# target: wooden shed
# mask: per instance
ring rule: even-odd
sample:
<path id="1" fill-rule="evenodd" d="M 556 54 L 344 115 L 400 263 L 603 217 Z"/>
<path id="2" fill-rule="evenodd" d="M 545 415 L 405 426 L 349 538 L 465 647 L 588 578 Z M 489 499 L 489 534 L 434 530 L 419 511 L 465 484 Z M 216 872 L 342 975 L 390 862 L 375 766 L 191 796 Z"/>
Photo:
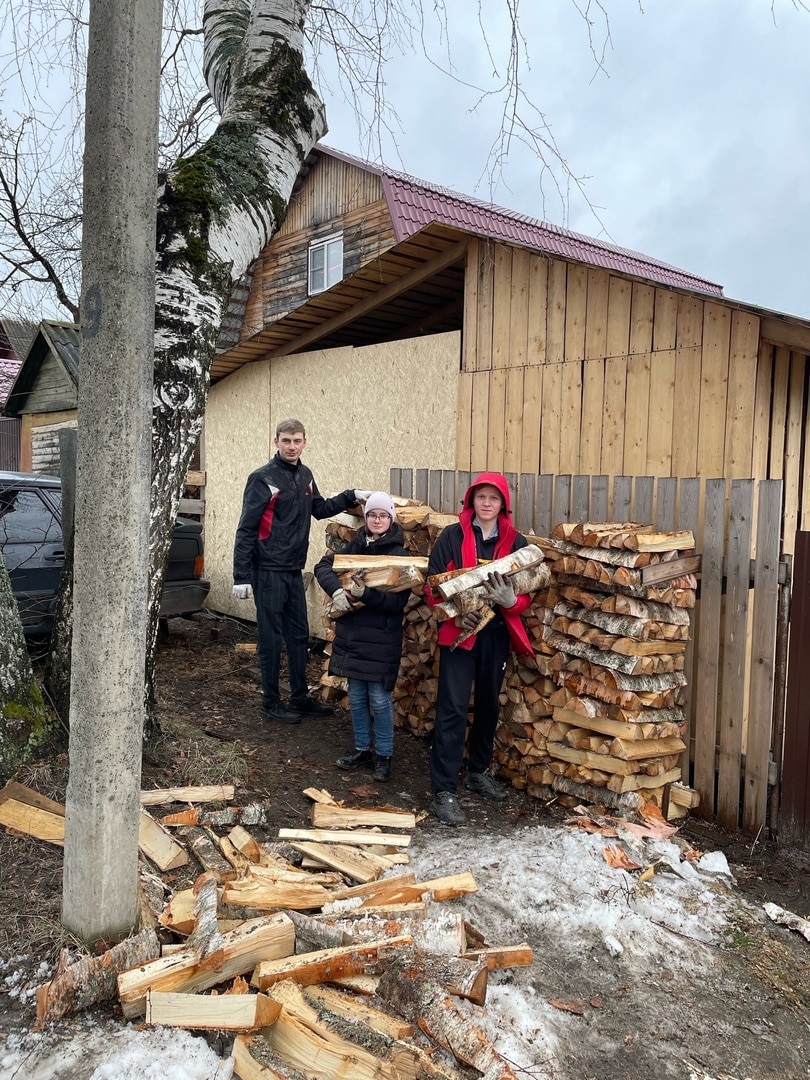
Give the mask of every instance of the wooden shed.
<path id="1" fill-rule="evenodd" d="M 6 416 L 20 418 L 20 444 L 19 465 L 20 471 L 59 474 L 59 429 L 66 427 L 75 427 L 78 401 L 79 330 L 72 322 L 42 321 L 38 327 L 9 392 L 4 411 Z"/>
<path id="2" fill-rule="evenodd" d="M 208 489 L 207 562 L 214 606 L 229 610 L 231 549 L 244 476 L 271 453 L 272 427 L 284 415 L 301 415 L 311 439 L 306 455 L 322 488 L 391 486 L 400 470 L 421 469 L 446 510 L 454 509 L 464 477 L 487 467 L 514 477 L 521 528 L 618 507 L 676 526 L 687 518 L 716 565 L 694 661 L 693 751 L 708 803 L 730 824 L 737 824 L 740 784 L 747 784 L 742 822 L 755 829 L 778 798 L 784 684 L 779 686 L 779 582 L 786 582 L 797 530 L 810 530 L 810 482 L 807 471 L 810 322 L 727 298 L 719 285 L 642 255 L 492 206 L 319 146 L 303 168 L 286 220 L 235 295 L 213 372 L 207 424 Z M 750 587 L 764 566 L 758 594 Z M 311 554 L 320 555 L 316 530 Z"/>

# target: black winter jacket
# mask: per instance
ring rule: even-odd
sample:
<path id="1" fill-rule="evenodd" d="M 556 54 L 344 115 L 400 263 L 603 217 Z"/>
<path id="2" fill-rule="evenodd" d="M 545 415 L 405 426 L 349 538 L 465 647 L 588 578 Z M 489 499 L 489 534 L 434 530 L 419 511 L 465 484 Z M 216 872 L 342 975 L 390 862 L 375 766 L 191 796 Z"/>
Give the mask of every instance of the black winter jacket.
<path id="1" fill-rule="evenodd" d="M 379 683 L 389 692 L 394 689 L 401 659 L 403 611 L 410 595 L 409 591 L 393 593 L 367 587 L 362 600 L 363 606 L 346 613 L 335 621 L 335 635 L 329 665 L 330 675 Z M 362 526 L 345 550 L 345 554 L 406 556 L 401 527 L 394 522 L 389 531 L 371 544 L 366 544 L 366 528 Z M 322 588 L 330 597 L 342 584 L 333 568 L 334 553 L 327 552 L 314 568 L 315 575 Z"/>
<path id="2" fill-rule="evenodd" d="M 324 499 L 319 492 L 310 469 L 299 460 L 295 465 L 288 463 L 277 453 L 269 462 L 249 475 L 245 486 L 241 516 L 236 533 L 234 552 L 234 584 L 251 583 L 258 567 L 280 571 L 294 571 L 303 569 L 307 556 L 311 518 L 321 519 L 333 516 L 356 504 L 354 489 L 349 489 L 329 499 Z"/>

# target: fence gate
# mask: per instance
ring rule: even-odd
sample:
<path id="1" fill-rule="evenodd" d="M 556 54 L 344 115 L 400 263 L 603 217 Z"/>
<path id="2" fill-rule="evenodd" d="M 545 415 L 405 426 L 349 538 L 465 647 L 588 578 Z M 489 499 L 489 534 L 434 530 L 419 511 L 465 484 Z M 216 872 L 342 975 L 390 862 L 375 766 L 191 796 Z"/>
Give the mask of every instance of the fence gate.
<path id="1" fill-rule="evenodd" d="M 810 850 L 810 664 L 808 660 L 810 656 L 810 532 L 801 531 L 796 534 L 793 589 L 791 607 L 787 684 L 787 701 L 785 717 L 784 759 L 779 835 L 781 843 Z"/>
<path id="2" fill-rule="evenodd" d="M 547 537 L 555 523 L 577 521 L 633 521 L 653 524 L 660 531 L 692 529 L 702 561 L 699 600 L 693 614 L 691 639 L 685 655 L 689 748 L 683 755 L 682 774 L 701 794 L 699 814 L 754 834 L 767 825 L 775 832 L 778 828 L 787 618 L 782 619 L 790 589 L 787 562 L 780 558 L 780 525 L 782 518 L 782 481 L 515 474 L 506 473 L 512 493 L 514 522 L 521 531 Z M 475 474 L 442 470 L 392 468 L 389 480 L 393 494 L 418 498 L 442 513 L 458 513 L 461 498 Z M 810 664 L 805 663 L 799 706 L 803 721 L 795 736 L 805 771 L 796 777 L 794 798 L 802 802 L 806 830 L 810 819 L 810 734 Z M 805 572 L 807 594 L 804 656 L 810 655 L 810 541 Z"/>

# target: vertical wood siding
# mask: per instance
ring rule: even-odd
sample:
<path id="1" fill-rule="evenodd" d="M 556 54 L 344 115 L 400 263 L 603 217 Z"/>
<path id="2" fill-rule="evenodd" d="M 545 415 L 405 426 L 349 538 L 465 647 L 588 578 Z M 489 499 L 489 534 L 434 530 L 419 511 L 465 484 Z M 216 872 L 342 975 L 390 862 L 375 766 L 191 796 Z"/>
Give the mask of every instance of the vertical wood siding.
<path id="1" fill-rule="evenodd" d="M 783 549 L 791 552 L 796 528 L 810 528 L 810 471 L 803 457 L 810 433 L 807 354 L 760 340 L 760 318 L 712 298 L 678 294 L 675 290 L 627 280 L 616 274 L 478 239 L 470 245 L 459 395 L 457 465 L 459 469 L 497 468 L 513 473 L 654 476 L 784 480 Z"/>

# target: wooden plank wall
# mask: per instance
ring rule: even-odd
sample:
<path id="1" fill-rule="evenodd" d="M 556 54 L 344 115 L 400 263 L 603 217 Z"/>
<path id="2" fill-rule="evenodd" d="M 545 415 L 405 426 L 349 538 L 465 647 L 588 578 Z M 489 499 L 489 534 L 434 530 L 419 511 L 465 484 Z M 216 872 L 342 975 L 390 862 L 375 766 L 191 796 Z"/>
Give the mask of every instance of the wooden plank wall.
<path id="1" fill-rule="evenodd" d="M 780 556 L 779 522 L 782 497 L 782 481 L 765 481 L 662 477 L 508 473 L 515 523 L 522 532 L 548 536 L 556 523 L 565 521 L 608 520 L 649 522 L 661 530 L 692 529 L 702 560 L 700 599 L 692 619 L 692 639 L 685 660 L 688 681 L 686 711 L 690 724 L 689 752 L 682 767 L 701 796 L 700 814 L 755 834 L 767 821 L 769 768 L 781 766 L 781 747 L 773 746 L 778 592 L 777 575 Z M 392 493 L 420 499 L 442 513 L 456 513 L 475 472 L 392 468 Z"/>
<path id="2" fill-rule="evenodd" d="M 782 534 L 784 550 L 791 551 L 796 528 L 810 529 L 810 468 L 805 467 L 804 448 L 810 439 L 807 354 L 760 340 L 760 318 L 721 300 L 628 280 L 614 273 L 476 239 L 469 246 L 457 422 L 457 469 L 478 471 L 487 468 L 516 473 L 747 478 L 784 480 L 785 500 Z"/>
<path id="3" fill-rule="evenodd" d="M 307 300 L 307 253 L 310 242 L 338 233 L 344 233 L 344 267 L 348 275 L 395 243 L 393 226 L 383 194 L 381 177 L 348 163 L 324 156 L 317 167 L 309 172 L 292 197 L 284 222 L 260 256 L 255 268 L 241 334 L 242 339 L 250 336 Z"/>

